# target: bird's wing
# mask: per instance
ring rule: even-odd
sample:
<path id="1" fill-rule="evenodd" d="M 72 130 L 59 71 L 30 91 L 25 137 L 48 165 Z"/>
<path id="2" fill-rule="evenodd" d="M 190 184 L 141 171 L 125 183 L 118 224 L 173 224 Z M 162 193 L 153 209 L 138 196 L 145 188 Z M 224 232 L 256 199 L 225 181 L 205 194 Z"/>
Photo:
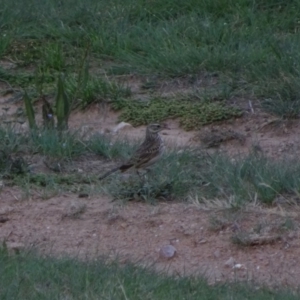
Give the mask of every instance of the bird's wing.
<path id="1" fill-rule="evenodd" d="M 124 168 L 127 169 L 133 166 L 138 167 L 146 163 L 158 155 L 159 155 L 160 149 L 160 145 L 149 143 L 148 141 L 144 141 L 132 156 L 124 165 Z"/>

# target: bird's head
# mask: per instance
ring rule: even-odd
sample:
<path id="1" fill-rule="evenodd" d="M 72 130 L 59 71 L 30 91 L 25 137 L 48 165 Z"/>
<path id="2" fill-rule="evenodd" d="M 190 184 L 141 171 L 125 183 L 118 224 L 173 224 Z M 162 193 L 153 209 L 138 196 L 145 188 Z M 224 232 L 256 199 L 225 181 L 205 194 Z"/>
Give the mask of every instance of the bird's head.
<path id="1" fill-rule="evenodd" d="M 153 124 L 149 124 L 147 128 L 147 130 L 151 133 L 157 133 L 165 129 L 169 129 L 168 128 L 166 124 L 155 123 L 151 123 Z"/>

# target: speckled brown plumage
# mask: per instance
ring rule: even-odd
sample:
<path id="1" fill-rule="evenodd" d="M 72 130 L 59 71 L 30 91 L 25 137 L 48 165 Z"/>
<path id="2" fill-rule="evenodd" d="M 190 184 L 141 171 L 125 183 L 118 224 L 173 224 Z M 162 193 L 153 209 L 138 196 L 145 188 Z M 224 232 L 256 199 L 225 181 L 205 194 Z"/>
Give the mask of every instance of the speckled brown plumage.
<path id="1" fill-rule="evenodd" d="M 109 171 L 99 178 L 101 180 L 113 173 L 120 170 L 122 173 L 132 168 L 139 169 L 144 169 L 150 166 L 156 162 L 161 156 L 164 151 L 164 144 L 159 132 L 167 127 L 160 124 L 151 124 L 147 126 L 145 139 L 143 143 L 139 147 L 132 156 L 127 162 Z"/>

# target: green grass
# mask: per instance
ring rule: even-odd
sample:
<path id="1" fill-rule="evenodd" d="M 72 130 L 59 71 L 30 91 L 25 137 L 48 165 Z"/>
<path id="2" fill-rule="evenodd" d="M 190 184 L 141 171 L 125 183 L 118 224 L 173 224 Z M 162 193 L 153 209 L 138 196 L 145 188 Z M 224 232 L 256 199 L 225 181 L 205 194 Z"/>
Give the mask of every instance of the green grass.
<path id="1" fill-rule="evenodd" d="M 134 1 L 130 0 L 92 1 L 73 0 L 62 3 L 53 0 L 43 3 L 36 0 L 25 0 L 16 7 L 11 1 L 3 0 L 0 15 L 0 58 L 9 59 L 15 62 L 19 68 L 11 82 L 24 85 L 30 80 L 22 75 L 27 70 L 42 69 L 46 79 L 54 81 L 56 72 L 75 73 L 84 51 L 89 48 L 88 60 L 92 62 L 93 70 L 98 70 L 99 78 L 105 74 L 118 75 L 135 75 L 165 78 L 180 78 L 193 75 L 202 76 L 213 73 L 225 82 L 233 84 L 237 87 L 236 94 L 262 100 L 267 110 L 284 118 L 297 118 L 300 111 L 299 98 L 299 39 L 300 2 L 295 0 L 284 3 L 276 0 L 267 2 L 246 0 L 230 1 L 215 0 L 208 2 L 203 0 L 175 1 L 154 0 L 150 2 L 143 0 Z M 110 93 L 101 91 L 97 98 L 98 86 L 92 81 L 91 85 L 96 93 L 83 93 L 83 103 L 99 101 L 104 97 L 110 99 Z M 289 107 L 282 111 L 281 107 Z"/>
<path id="2" fill-rule="evenodd" d="M 59 259 L 45 258 L 29 253 L 22 253 L 11 256 L 3 247 L 0 251 L 0 265 L 1 269 L 0 278 L 0 299 L 8 299 L 70 299 L 161 299 L 197 299 L 213 300 L 218 299 L 222 300 L 231 299 L 279 300 L 284 299 L 288 300 L 299 299 L 299 294 L 286 291 L 277 292 L 264 288 L 256 288 L 250 284 L 219 284 L 215 286 L 209 286 L 203 278 L 185 278 L 169 276 L 158 274 L 151 270 L 129 264 L 121 267 L 117 262 L 107 263 L 103 258 L 84 263 L 74 259 L 64 258 Z"/>

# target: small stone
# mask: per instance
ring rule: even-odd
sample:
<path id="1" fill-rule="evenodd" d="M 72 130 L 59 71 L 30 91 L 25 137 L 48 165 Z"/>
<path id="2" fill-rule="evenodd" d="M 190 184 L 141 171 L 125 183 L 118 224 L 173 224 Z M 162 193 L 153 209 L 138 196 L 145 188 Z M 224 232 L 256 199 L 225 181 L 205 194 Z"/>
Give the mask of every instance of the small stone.
<path id="1" fill-rule="evenodd" d="M 159 250 L 159 254 L 161 258 L 170 259 L 174 257 L 177 251 L 175 247 L 171 245 L 166 245 L 160 248 L 162 249 Z"/>
<path id="2" fill-rule="evenodd" d="M 224 265 L 227 267 L 231 267 L 232 269 L 233 265 L 234 267 L 235 261 L 233 257 L 230 257 L 225 263 Z"/>

